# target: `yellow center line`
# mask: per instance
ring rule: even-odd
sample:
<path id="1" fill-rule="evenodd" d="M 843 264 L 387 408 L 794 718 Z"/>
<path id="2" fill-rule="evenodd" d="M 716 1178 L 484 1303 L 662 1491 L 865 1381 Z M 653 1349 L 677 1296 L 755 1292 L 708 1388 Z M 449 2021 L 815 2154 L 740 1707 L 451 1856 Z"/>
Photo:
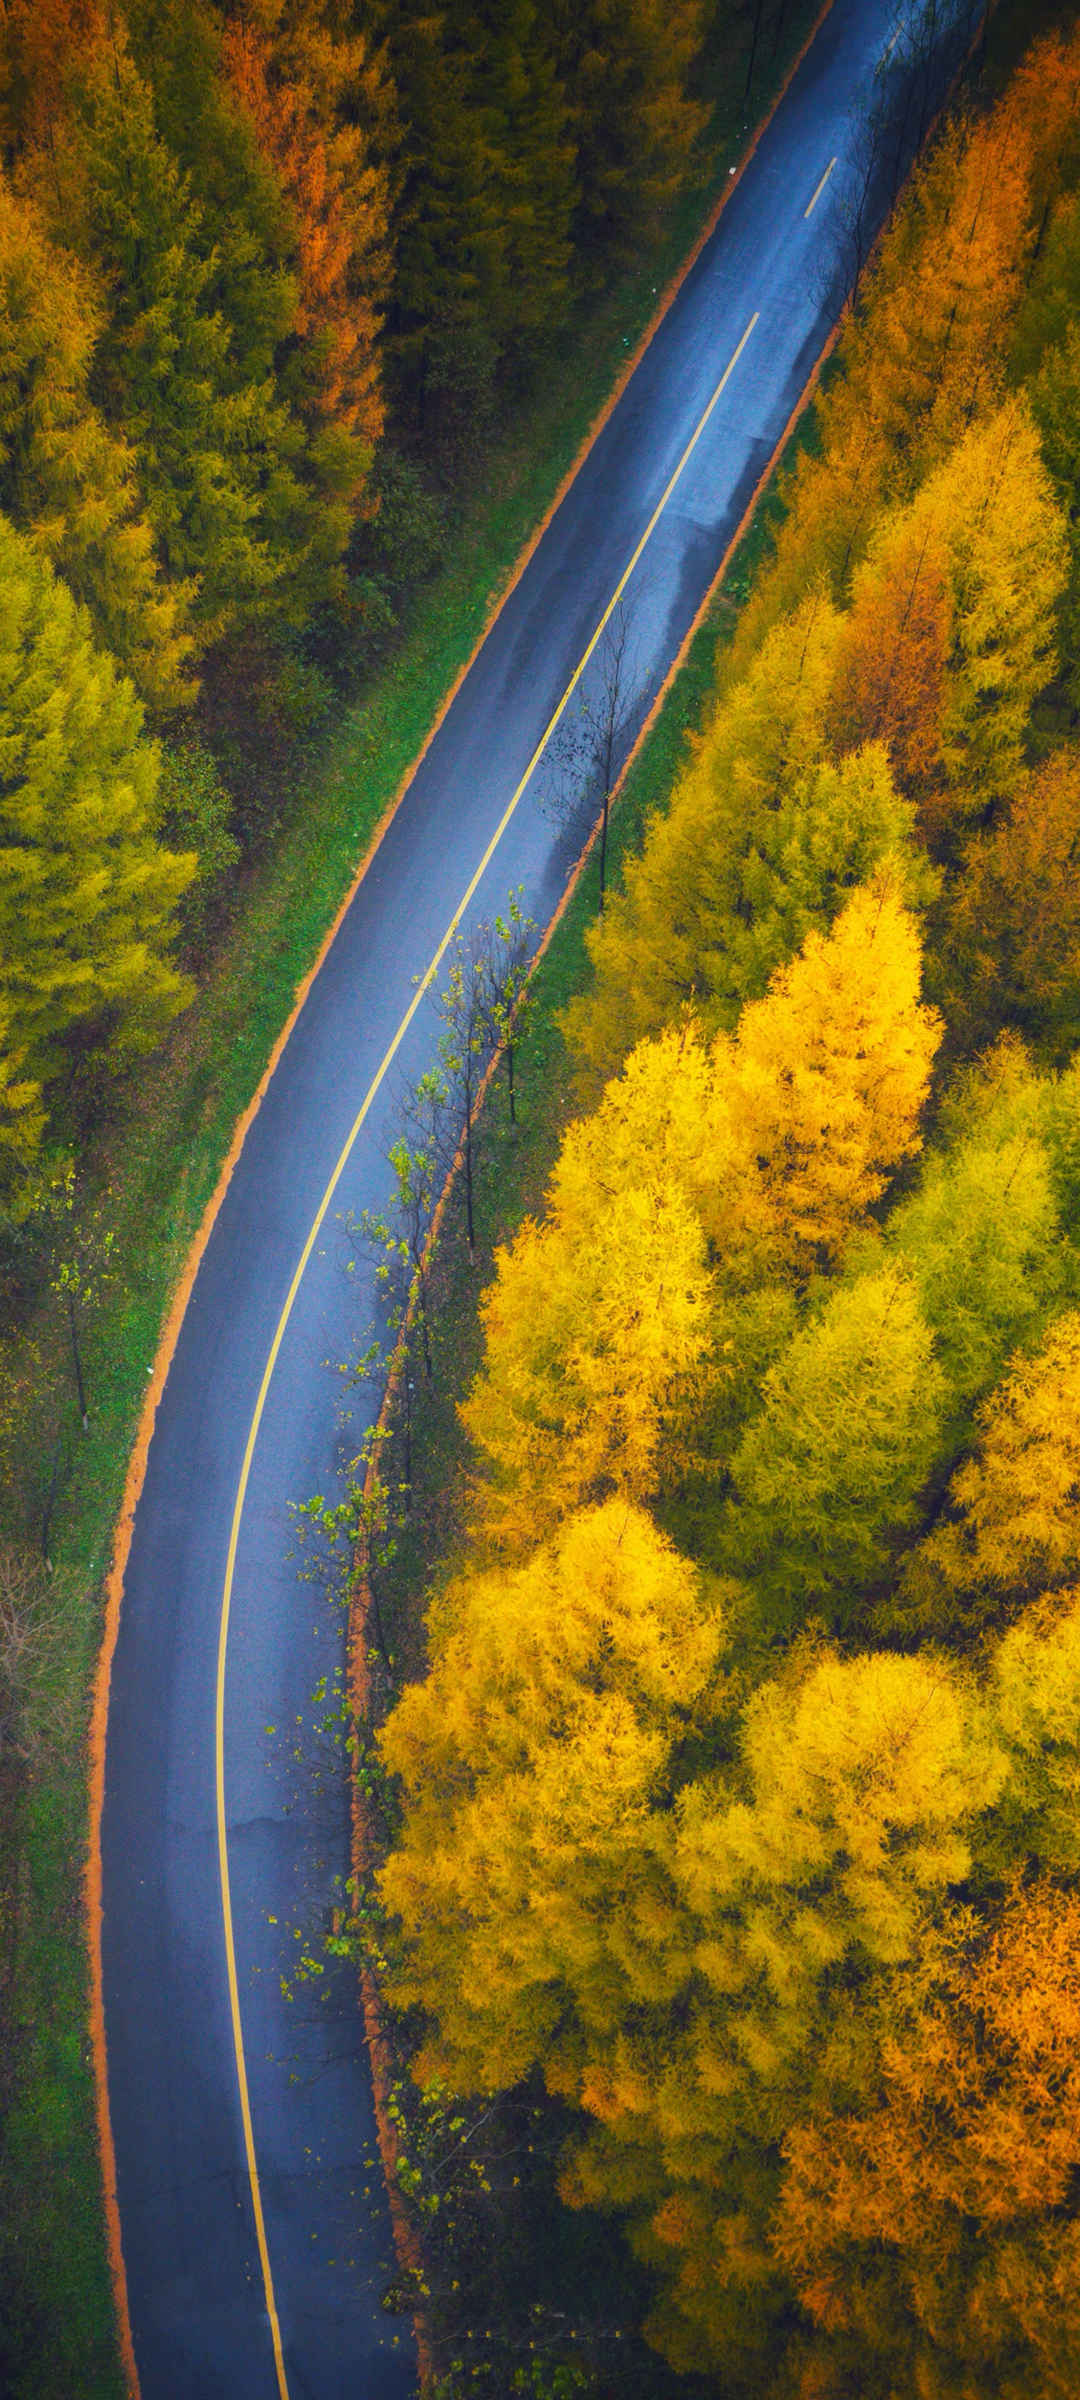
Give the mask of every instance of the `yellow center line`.
<path id="1" fill-rule="evenodd" d="M 878 65 L 884 65 L 891 57 L 892 53 L 895 48 L 900 36 L 900 30 L 898 26 L 882 55 Z"/>
<path id="2" fill-rule="evenodd" d="M 255 2146 L 243 2038 L 230 1889 L 225 1796 L 224 1713 L 227 1642 L 240 1527 L 257 1437 L 273 1373 L 299 1288 L 339 1182 L 370 1108 L 515 812 L 536 767 L 719 400 L 759 319 L 755 311 L 726 367 L 515 790 L 422 979 L 370 1083 L 332 1173 L 294 1271 L 266 1361 L 246 1441 L 231 1525 L 220 1614 L 215 1711 L 215 1775 L 218 1851 L 229 1998 L 245 2148 L 257 2242 L 277 2376 L 279 2400 L 290 2400 L 267 2241 Z"/>
<path id="3" fill-rule="evenodd" d="M 808 219 L 822 193 L 837 162 L 835 154 L 823 173 L 807 207 L 804 211 L 804 219 Z"/>

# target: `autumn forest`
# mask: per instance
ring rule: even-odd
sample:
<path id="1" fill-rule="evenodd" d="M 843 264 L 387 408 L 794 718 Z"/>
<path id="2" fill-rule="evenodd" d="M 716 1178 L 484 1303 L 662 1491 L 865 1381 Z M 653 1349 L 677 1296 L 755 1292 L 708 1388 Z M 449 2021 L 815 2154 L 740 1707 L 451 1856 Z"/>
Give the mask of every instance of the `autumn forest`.
<path id="1" fill-rule="evenodd" d="M 404 2311 L 418 2309 L 438 2400 L 630 2400 L 1076 2400 L 1080 2350 L 1080 35 L 1063 7 L 958 82 L 871 249 L 771 497 L 747 586 L 711 620 L 708 688 L 673 781 L 614 870 L 557 1025 L 559 1107 L 540 1189 L 501 1221 L 489 1281 L 464 1260 L 476 1364 L 453 1385 L 461 1484 L 412 1583 L 404 1679 L 374 1607 L 402 1603 L 388 1521 L 412 1508 L 413 1391 L 430 1385 L 445 1235 L 430 1239 L 445 1159 L 412 1128 L 394 1156 L 398 1212 L 363 1230 L 394 1264 L 398 1361 L 378 1531 L 346 1515 L 354 1624 L 372 1646 L 376 1703 L 344 1724 L 374 1871 L 330 1936 L 373 1987 L 397 2068 L 388 2148 L 407 2226 Z M 782 60 L 788 10 L 701 0 L 181 0 L 5 0 L 0 15 L 0 1602 L 0 2103 L 21 2123 L 33 2037 L 17 1956 L 58 1752 L 80 1753 L 88 1690 L 56 1723 L 38 1617 L 69 1589 L 53 1555 L 73 1446 L 95 1411 L 86 1340 L 125 1276 L 109 1195 L 142 1061 L 176 1058 L 273 850 L 302 811 L 328 728 L 385 671 L 529 385 L 561 373 L 587 315 L 707 175 L 716 92 Z M 501 2237 L 549 2243 L 567 2292 L 541 2346 L 467 2351 L 459 2282 Z M 484 1064 L 526 1022 L 525 931 L 515 904 L 498 935 L 515 959 L 487 1013 Z M 492 2208 L 460 2204 L 423 2162 L 492 2112 L 471 2169 Z M 34 2356 L 24 2264 L 0 2237 L 0 2282 L 20 2320 L 0 2365 Z M 466 1138 L 487 1106 L 478 1075 L 463 1099 Z M 596 2226 L 618 2298 L 596 2290 Z"/>

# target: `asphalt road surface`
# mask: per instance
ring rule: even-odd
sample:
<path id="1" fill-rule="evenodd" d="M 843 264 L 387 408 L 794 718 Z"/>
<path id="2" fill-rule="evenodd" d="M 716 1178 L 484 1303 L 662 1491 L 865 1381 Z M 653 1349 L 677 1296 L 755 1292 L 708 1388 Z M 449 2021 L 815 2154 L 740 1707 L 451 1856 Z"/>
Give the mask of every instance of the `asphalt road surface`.
<path id="1" fill-rule="evenodd" d="M 346 1278 L 340 1213 L 386 1202 L 394 1121 L 393 1076 L 375 1091 L 296 1289 L 268 1382 L 266 1365 L 311 1227 L 372 1080 L 630 560 L 653 525 L 627 586 L 640 723 L 822 346 L 835 308 L 835 199 L 853 143 L 853 114 L 895 29 L 891 0 L 837 0 L 719 222 L 483 647 L 383 840 L 311 992 L 249 1132 L 195 1283 L 156 1422 L 133 1538 L 111 1688 L 106 1756 L 103 1957 L 110 2104 L 131 2318 L 143 2400 L 391 2400 L 416 2385 L 409 2322 L 379 2305 L 395 2267 L 351 1972 L 283 1996 L 308 1937 L 318 1937 L 346 1873 L 348 1830 L 342 1763 L 311 1733 L 313 1688 L 340 1660 L 341 1625 L 297 1568 L 286 1505 L 334 1484 L 336 1383 L 325 1362 L 343 1358 L 366 1307 Z M 538 925 L 549 920 L 566 874 L 568 839 L 539 804 L 546 777 L 534 772 L 481 877 L 465 919 L 492 914 L 516 885 Z M 424 1002 L 402 1038 L 393 1073 L 413 1079 L 431 1059 L 435 1019 Z M 219 1846 L 216 1715 L 226 1591 L 219 1770 L 236 1978 L 231 1992 Z M 238 2024 L 249 2121 L 245 2131 Z"/>

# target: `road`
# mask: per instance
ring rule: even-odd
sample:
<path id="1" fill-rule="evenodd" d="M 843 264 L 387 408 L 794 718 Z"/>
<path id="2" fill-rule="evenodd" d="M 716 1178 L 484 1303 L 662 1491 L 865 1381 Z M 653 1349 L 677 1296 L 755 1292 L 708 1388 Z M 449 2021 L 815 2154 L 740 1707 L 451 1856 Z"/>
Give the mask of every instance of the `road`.
<path id="1" fill-rule="evenodd" d="M 836 241 L 829 211 L 852 137 L 852 111 L 893 31 L 891 0 L 837 0 L 686 281 L 487 638 L 380 845 L 310 993 L 243 1146 L 198 1273 L 160 1403 L 131 1545 L 109 1703 L 103 1824 L 103 1968 L 110 2110 L 134 2348 L 145 2400 L 390 2400 L 415 2388 L 410 2326 L 379 2306 L 394 2263 L 351 1974 L 285 1995 L 307 1937 L 325 1923 L 347 1863 L 347 1808 L 340 1762 L 310 1739 L 313 1688 L 338 1660 L 342 1631 L 292 1557 L 287 1504 L 332 1485 L 336 1383 L 325 1362 L 343 1357 L 365 1305 L 345 1283 L 339 1213 L 386 1201 L 393 1076 L 374 1091 L 300 1278 L 296 1267 L 376 1073 L 628 564 L 653 526 L 628 582 L 641 720 L 822 347 L 832 312 L 826 267 Z M 529 778 L 470 899 L 467 917 L 492 913 L 516 885 L 537 924 L 551 917 L 566 871 L 566 839 L 540 806 L 537 774 Z M 421 1004 L 399 1044 L 394 1073 L 411 1080 L 431 1058 L 432 1007 Z M 222 1895 L 222 1849 L 228 1878 L 233 1978 Z"/>

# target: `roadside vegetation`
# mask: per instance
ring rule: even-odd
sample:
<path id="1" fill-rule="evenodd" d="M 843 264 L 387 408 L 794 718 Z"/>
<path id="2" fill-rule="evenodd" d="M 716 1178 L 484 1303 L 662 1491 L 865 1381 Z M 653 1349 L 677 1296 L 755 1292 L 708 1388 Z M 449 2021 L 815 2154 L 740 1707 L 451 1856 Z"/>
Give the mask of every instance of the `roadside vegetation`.
<path id="1" fill-rule="evenodd" d="M 516 14 L 498 44 L 496 106 L 479 70 L 492 51 L 473 8 L 251 8 L 13 0 L 0 27 L 0 489 L 8 601 L 0 651 L 15 790 L 0 903 L 0 1732 L 1 2382 L 18 2394 L 113 2394 L 117 2387 L 86 2044 L 81 1884 L 85 1839 L 83 1731 L 100 1626 L 100 1592 L 141 1396 L 165 1309 L 237 1121 L 366 844 L 531 529 L 542 514 L 673 272 L 813 16 L 796 2 Z M 515 166 L 527 134 L 532 197 L 524 213 Z M 60 745 L 40 739 L 43 700 L 62 729 Z"/>
<path id="2" fill-rule="evenodd" d="M 494 1079 L 476 1132 L 477 1268 L 470 1266 L 452 1194 L 426 1292 L 432 1372 L 410 1353 L 414 1401 L 376 1457 L 392 1513 L 365 1560 L 394 1674 L 372 1644 L 376 1710 L 361 1774 L 371 1820 L 386 1823 L 378 1911 L 357 1921 L 400 2017 L 402 2186 L 417 2207 L 447 2400 L 469 2391 L 699 2391 L 1066 2397 L 1076 2386 L 1078 1562 L 1076 1443 L 1080 1221 L 1075 1178 L 1080 941 L 1072 865 L 1080 824 L 1075 718 L 1077 35 L 1049 33 L 988 106 L 992 79 L 941 130 L 877 252 L 751 563 L 740 560 L 612 820 L 616 859 L 602 916 L 591 862 L 540 966 L 517 1053 L 518 1125 Z"/>

